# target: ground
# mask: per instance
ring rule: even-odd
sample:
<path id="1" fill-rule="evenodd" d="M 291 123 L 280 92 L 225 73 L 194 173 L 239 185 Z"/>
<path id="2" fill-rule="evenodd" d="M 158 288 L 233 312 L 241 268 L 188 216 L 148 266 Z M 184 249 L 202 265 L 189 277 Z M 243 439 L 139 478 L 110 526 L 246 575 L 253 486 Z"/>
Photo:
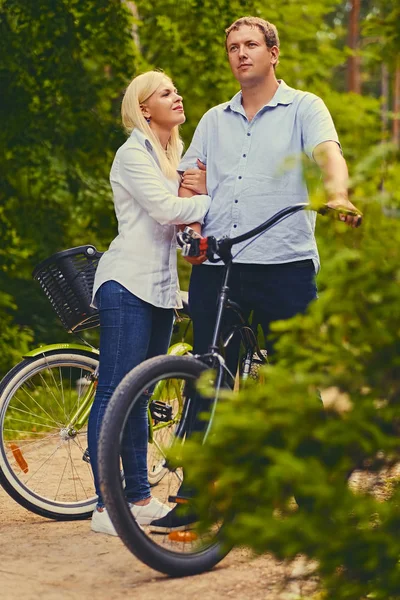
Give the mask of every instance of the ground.
<path id="1" fill-rule="evenodd" d="M 279 563 L 270 556 L 254 557 L 246 550 L 236 549 L 218 566 L 212 571 L 198 576 L 181 579 L 170 579 L 152 570 L 137 560 L 127 549 L 118 538 L 92 533 L 88 521 L 68 522 L 51 521 L 35 515 L 20 507 L 0 487 L 0 587 L 2 600 L 14 600 L 19 597 L 28 600 L 85 600 L 92 597 L 98 600 L 117 600 L 131 598 L 138 600 L 198 600 L 236 599 L 241 600 L 309 600 L 317 586 L 314 580 L 302 581 L 305 569 L 301 556 L 293 566 Z"/>

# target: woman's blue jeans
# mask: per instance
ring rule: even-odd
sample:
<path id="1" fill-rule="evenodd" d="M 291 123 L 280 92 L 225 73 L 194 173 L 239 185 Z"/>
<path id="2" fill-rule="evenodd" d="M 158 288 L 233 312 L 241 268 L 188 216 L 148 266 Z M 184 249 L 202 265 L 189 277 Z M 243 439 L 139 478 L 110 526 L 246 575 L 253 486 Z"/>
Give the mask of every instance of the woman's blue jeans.
<path id="1" fill-rule="evenodd" d="M 167 353 L 172 331 L 173 317 L 173 309 L 157 308 L 137 297 L 115 281 L 108 281 L 99 288 L 96 298 L 100 316 L 100 360 L 98 385 L 88 424 L 88 442 L 90 459 L 99 506 L 103 504 L 99 487 L 97 448 L 103 418 L 109 401 L 117 386 L 128 372 L 145 360 L 154 356 Z M 148 397 L 143 397 L 142 401 L 130 415 L 122 438 L 121 455 L 125 479 L 125 494 L 129 502 L 135 502 L 151 497 L 147 471 L 148 419 L 147 413 Z"/>

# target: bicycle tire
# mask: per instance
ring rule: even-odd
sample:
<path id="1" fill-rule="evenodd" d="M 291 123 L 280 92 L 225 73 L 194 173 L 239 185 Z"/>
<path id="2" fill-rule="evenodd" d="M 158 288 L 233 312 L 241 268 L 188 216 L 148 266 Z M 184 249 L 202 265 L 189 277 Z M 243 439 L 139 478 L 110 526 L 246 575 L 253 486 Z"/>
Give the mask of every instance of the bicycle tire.
<path id="1" fill-rule="evenodd" d="M 152 568 L 169 576 L 178 577 L 198 574 L 213 568 L 231 550 L 223 542 L 223 535 L 220 529 L 214 537 L 205 547 L 201 547 L 193 553 L 183 554 L 158 545 L 136 522 L 125 499 L 124 492 L 118 474 L 120 444 L 115 441 L 120 440 L 126 420 L 136 402 L 140 400 L 142 393 L 161 378 L 170 379 L 186 378 L 191 381 L 195 381 L 207 369 L 206 365 L 191 356 L 163 356 L 149 359 L 131 371 L 122 381 L 111 398 L 105 414 L 99 440 L 99 466 L 101 491 L 108 511 L 117 532 L 124 543 L 137 558 Z"/>
<path id="2" fill-rule="evenodd" d="M 90 517 L 96 504 L 97 498 L 94 492 L 93 481 L 90 465 L 84 462 L 83 457 L 86 447 L 86 430 L 78 432 L 74 437 L 68 436 L 62 426 L 68 423 L 68 407 L 76 406 L 86 382 L 77 383 L 79 379 L 92 373 L 98 365 L 98 356 L 89 352 L 75 350 L 61 351 L 57 350 L 20 362 L 0 381 L 0 482 L 8 494 L 23 507 L 41 516 L 58 520 L 78 520 Z M 66 387 L 68 370 L 71 384 L 76 386 L 67 399 Z"/>

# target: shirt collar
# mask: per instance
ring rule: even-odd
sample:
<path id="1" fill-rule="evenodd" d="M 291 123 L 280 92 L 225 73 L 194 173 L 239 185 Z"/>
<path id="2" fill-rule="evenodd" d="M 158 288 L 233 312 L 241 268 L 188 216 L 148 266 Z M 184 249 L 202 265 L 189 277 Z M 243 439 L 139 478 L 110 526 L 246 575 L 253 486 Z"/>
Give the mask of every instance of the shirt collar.
<path id="1" fill-rule="evenodd" d="M 275 107 L 279 104 L 285 105 L 289 105 L 293 102 L 296 90 L 290 87 L 282 80 L 278 80 L 279 86 L 275 93 L 273 97 L 263 108 L 268 106 L 271 107 Z M 228 103 L 224 110 L 228 110 L 229 109 L 236 112 L 243 112 L 242 101 L 242 93 L 240 90 Z"/>
<path id="2" fill-rule="evenodd" d="M 156 162 L 160 169 L 161 169 L 160 163 L 152 144 L 146 135 L 139 129 L 135 128 L 131 133 L 129 137 L 137 140 L 142 147 L 143 145 Z"/>
<path id="3" fill-rule="evenodd" d="M 150 141 L 147 137 L 140 129 L 136 128 L 131 132 L 130 136 L 137 139 L 141 145 L 144 145 L 149 152 L 153 153 L 153 147 Z"/>

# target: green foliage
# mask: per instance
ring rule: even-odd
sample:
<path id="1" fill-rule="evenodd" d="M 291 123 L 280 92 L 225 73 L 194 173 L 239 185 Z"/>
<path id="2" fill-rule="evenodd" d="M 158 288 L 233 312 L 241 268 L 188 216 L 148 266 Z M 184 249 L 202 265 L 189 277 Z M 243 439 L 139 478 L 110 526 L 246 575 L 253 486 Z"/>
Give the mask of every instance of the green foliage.
<path id="1" fill-rule="evenodd" d="M 380 104 L 378 99 L 370 96 L 361 96 L 356 94 L 341 92 L 337 92 L 326 87 L 326 89 L 321 91 L 321 95 L 329 109 L 333 117 L 346 160 L 349 163 L 350 171 L 356 161 L 370 152 L 371 148 L 378 144 L 381 138 L 380 119 Z"/>
<path id="2" fill-rule="evenodd" d="M 327 81 L 334 68 L 344 60 L 334 43 L 337 34 L 336 26 L 330 26 L 322 20 L 340 3 L 336 0 L 321 0 L 311 4 L 296 0 L 271 1 L 243 0 L 184 0 L 178 4 L 173 0 L 159 0 L 155 11 L 152 0 L 137 0 L 136 5 L 140 16 L 139 31 L 141 51 L 147 65 L 165 70 L 174 80 L 179 90 L 183 93 L 188 121 L 182 130 L 186 142 L 190 141 L 193 131 L 204 112 L 213 106 L 226 101 L 239 89 L 231 74 L 225 50 L 225 30 L 235 19 L 249 14 L 259 16 L 277 24 L 281 42 L 281 58 L 277 74 L 294 87 L 318 91 L 321 82 Z"/>
<path id="3" fill-rule="evenodd" d="M 396 56 L 400 51 L 400 31 L 399 27 L 400 11 L 400 5 L 394 0 L 378 0 L 374 5 L 363 24 L 363 32 L 366 37 L 372 37 L 372 42 L 379 51 L 382 56 L 382 60 L 389 64 L 393 62 Z"/>
<path id="4" fill-rule="evenodd" d="M 119 124 L 118 105 L 123 87 L 134 73 L 135 51 L 131 38 L 129 14 L 119 1 L 86 2 L 83 9 L 80 2 L 53 2 L 49 0 L 33 3 L 16 0 L 6 0 L 0 7 L 0 50 L 3 57 L 0 79 L 3 90 L 1 112 L 0 145 L 6 149 L 0 168 L 6 182 L 1 194 L 5 201 L 5 214 L 23 239 L 33 261 L 46 257 L 55 249 L 60 249 L 60 240 L 68 241 L 70 222 L 84 209 L 91 218 L 89 226 L 97 221 L 94 212 L 105 199 L 104 184 L 99 186 L 97 181 L 105 182 L 113 153 L 123 138 Z M 117 38 L 114 34 L 116 28 L 119 33 Z"/>
<path id="5" fill-rule="evenodd" d="M 189 142 L 199 119 L 209 107 L 229 99 L 239 88 L 230 72 L 224 45 L 224 30 L 235 19 L 246 14 L 261 15 L 278 25 L 281 41 L 281 58 L 277 73 L 291 85 L 318 93 L 325 99 L 336 121 L 346 157 L 351 162 L 379 140 L 380 130 L 377 98 L 351 97 L 341 92 L 343 79 L 346 7 L 338 0 L 320 0 L 310 5 L 298 0 L 273 1 L 239 0 L 185 0 L 178 5 L 171 0 L 159 0 L 156 5 L 148 0 L 136 1 L 138 17 L 134 19 L 127 3 L 118 0 L 89 2 L 40 0 L 34 4 L 18 0 L 3 0 L 0 4 L 0 50 L 3 58 L 0 70 L 0 83 L 3 91 L 0 104 L 0 171 L 3 184 L 0 191 L 0 232 L 3 244 L 0 253 L 0 285 L 12 297 L 15 308 L 13 322 L 32 329 L 37 343 L 67 339 L 31 277 L 33 266 L 59 249 L 90 242 L 103 251 L 116 233 L 116 227 L 108 178 L 112 155 L 125 138 L 120 126 L 119 105 L 124 86 L 136 73 L 154 67 L 163 69 L 173 77 L 184 96 L 188 121 L 182 129 L 185 142 Z M 180 262 L 182 287 L 186 289 L 189 273 L 186 263 Z"/>
<path id="6" fill-rule="evenodd" d="M 0 372 L 4 373 L 12 366 L 20 362 L 22 355 L 28 351 L 28 345 L 32 338 L 32 334 L 28 328 L 19 327 L 13 323 L 12 316 L 12 311 L 16 308 L 10 295 L 0 292 L 0 329 L 2 333 L 0 337 Z"/>
<path id="7" fill-rule="evenodd" d="M 225 394 L 217 409 L 213 434 L 201 448 L 194 441 L 185 448 L 188 472 L 193 483 L 202 491 L 198 506 L 206 521 L 210 521 L 209 503 L 211 498 L 228 522 L 227 533 L 229 541 L 249 546 L 257 552 L 271 552 L 280 559 L 290 559 L 300 553 L 316 560 L 326 597 L 332 600 L 359 600 L 367 597 L 397 599 L 400 586 L 400 540 L 397 533 L 399 527 L 400 478 L 390 471 L 399 463 L 400 336 L 399 269 L 400 220 L 385 215 L 381 198 L 374 200 L 363 204 L 364 224 L 359 230 L 349 230 L 341 223 L 320 219 L 319 236 L 323 268 L 319 278 L 320 296 L 305 315 L 274 325 L 278 355 L 273 364 L 264 370 L 264 384 L 247 385 L 237 394 Z M 369 162 L 358 167 L 357 196 L 368 198 L 368 182 L 360 182 L 377 159 L 376 152 Z M 347 473 L 357 468 L 358 485 L 356 493 L 346 482 Z M 390 171 L 399 176 L 399 169 L 392 160 Z M 294 508 L 293 495 L 300 501 L 301 509 Z M 324 412 L 318 399 L 320 389 L 325 406 Z M 383 480 L 384 486 L 371 485 Z"/>
<path id="8" fill-rule="evenodd" d="M 56 251 L 90 242 L 104 249 L 115 234 L 115 224 L 108 175 L 113 154 L 124 138 L 120 125 L 119 104 L 123 88 L 135 73 L 137 52 L 131 36 L 132 18 L 124 3 L 117 0 L 91 0 L 83 4 L 75 0 L 25 2 L 21 0 L 4 0 L 0 5 L 0 83 L 2 90 L 0 110 L 0 171 L 2 182 L 0 193 L 0 231 L 2 238 L 0 277 L 1 286 L 14 298 L 16 323 L 27 325 L 34 329 L 40 341 L 61 341 L 64 336 L 35 284 L 31 280 L 31 272 L 36 264 Z M 1 368 L 10 368 L 15 360 L 15 350 L 7 350 Z M 10 329 L 7 320 L 2 335 L 11 343 L 16 329 Z"/>
<path id="9" fill-rule="evenodd" d="M 236 397 L 227 398 L 219 405 L 214 435 L 203 448 L 188 445 L 193 478 L 207 493 L 199 501 L 206 514 L 211 493 L 220 510 L 236 518 L 227 530 L 231 540 L 288 559 L 300 552 L 319 561 L 319 572 L 331 600 L 399 597 L 399 488 L 395 477 L 385 489 L 391 500 L 383 504 L 366 492 L 353 494 L 344 482 L 348 469 L 358 466 L 367 482 L 383 465 L 397 460 L 400 334 L 398 249 L 400 241 L 400 172 L 391 148 L 378 144 L 381 136 L 380 109 L 380 69 L 383 60 L 392 70 L 399 51 L 399 4 L 392 0 L 362 2 L 362 54 L 364 97 L 345 93 L 346 38 L 349 3 L 340 1 L 264 0 L 137 0 L 138 18 L 134 19 L 128 4 L 119 0 L 36 0 L 0 0 L 0 149 L 0 290 L 0 376 L 16 363 L 31 343 L 63 341 L 67 338 L 30 274 L 35 264 L 56 251 L 89 242 L 104 250 L 117 231 L 107 176 L 115 149 L 125 140 L 120 126 L 119 105 L 124 86 L 140 69 L 161 68 L 171 75 L 184 97 L 188 120 L 182 130 L 186 144 L 205 110 L 230 98 L 239 88 L 230 71 L 224 46 L 224 30 L 236 18 L 252 13 L 277 24 L 282 46 L 277 75 L 290 85 L 319 94 L 331 110 L 351 172 L 353 200 L 365 213 L 363 228 L 347 231 L 342 224 L 319 219 L 318 238 L 323 267 L 319 280 L 320 298 L 305 316 L 275 326 L 280 360 L 265 371 L 265 385 L 246 388 Z M 180 260 L 181 286 L 187 288 L 190 267 Z M 292 493 L 306 500 L 301 512 L 293 509 Z M 320 388 L 327 407 L 325 417 L 316 399 Z M 311 183 L 317 203 L 322 198 L 311 172 Z M 92 342 L 97 333 L 87 332 Z"/>
<path id="10" fill-rule="evenodd" d="M 136 3 L 140 18 L 138 29 L 143 57 L 147 68 L 151 67 L 163 69 L 172 77 L 184 97 L 187 121 L 182 130 L 185 143 L 189 143 L 197 123 L 206 110 L 229 99 L 238 89 L 238 84 L 231 74 L 225 50 L 225 39 L 224 30 L 237 18 L 249 14 L 266 18 L 278 26 L 281 44 L 280 62 L 277 71 L 277 76 L 284 79 L 288 85 L 316 93 L 324 99 L 333 116 L 342 144 L 346 158 L 350 163 L 364 155 L 380 138 L 380 103 L 377 97 L 353 95 L 343 91 L 344 69 L 347 58 L 344 48 L 346 36 L 342 18 L 336 18 L 343 5 L 335 0 L 326 0 L 313 3 L 305 3 L 300 0 L 286 0 L 278 2 L 226 0 L 199 2 L 195 0 L 186 0 L 178 5 L 172 0 L 157 1 L 157 12 L 151 0 L 140 0 Z"/>

